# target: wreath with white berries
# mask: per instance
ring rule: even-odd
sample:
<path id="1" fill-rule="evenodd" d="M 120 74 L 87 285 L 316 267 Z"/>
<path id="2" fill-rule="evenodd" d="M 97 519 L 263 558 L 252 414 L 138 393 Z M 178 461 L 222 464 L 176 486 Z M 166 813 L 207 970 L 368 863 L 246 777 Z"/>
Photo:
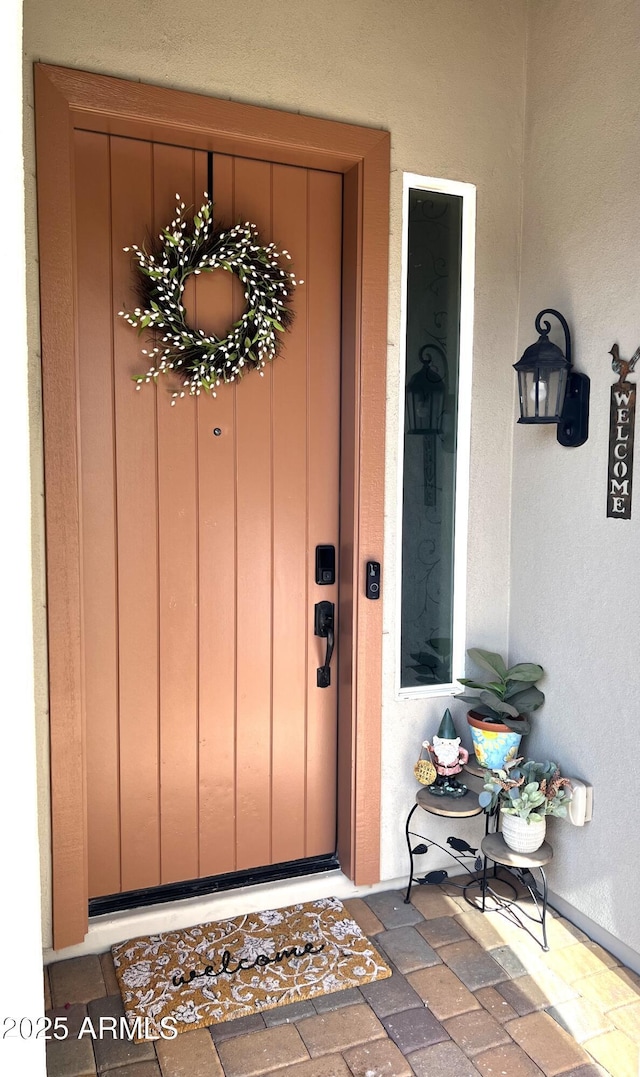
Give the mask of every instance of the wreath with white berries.
<path id="1" fill-rule="evenodd" d="M 172 405 L 184 395 L 199 396 L 202 390 L 213 395 L 220 384 L 237 380 L 250 370 L 258 370 L 262 377 L 264 365 L 278 355 L 282 343 L 279 335 L 289 328 L 294 318 L 288 302 L 296 285 L 305 283 L 281 267 L 280 258 L 292 258 L 286 250 L 279 251 L 273 242 L 264 247 L 260 240 L 257 226 L 249 221 L 229 227 L 214 223 L 212 202 L 205 191 L 205 200 L 190 222 L 185 204 L 177 193 L 176 217 L 145 249 L 134 245 L 124 248 L 125 252 L 133 251 L 137 261 L 139 305 L 133 312 L 119 311 L 120 315 L 140 333 L 149 330 L 162 331 L 161 344 L 141 351 L 149 365 L 147 373 L 133 376 L 139 390 L 144 383 L 156 382 L 159 375 L 174 372 L 182 379 L 182 387 L 172 394 Z M 220 268 L 236 275 L 244 287 L 246 310 L 221 338 L 189 326 L 186 321 L 183 294 L 188 277 Z"/>

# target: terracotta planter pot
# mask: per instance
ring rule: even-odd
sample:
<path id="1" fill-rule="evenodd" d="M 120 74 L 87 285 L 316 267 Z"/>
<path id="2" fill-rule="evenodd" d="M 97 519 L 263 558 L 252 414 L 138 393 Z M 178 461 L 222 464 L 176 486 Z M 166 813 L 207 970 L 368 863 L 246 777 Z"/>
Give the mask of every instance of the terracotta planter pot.
<path id="1" fill-rule="evenodd" d="M 546 830 L 546 816 L 539 821 L 529 822 L 523 818 L 501 812 L 501 832 L 507 846 L 514 851 L 524 854 L 538 850 L 545 840 Z"/>
<path id="2" fill-rule="evenodd" d="M 514 732 L 506 725 L 487 721 L 483 716 L 471 710 L 466 717 L 470 726 L 476 760 L 480 765 L 489 769 L 500 769 L 503 765 L 508 752 L 512 747 L 518 749 L 522 738 L 521 734 Z"/>

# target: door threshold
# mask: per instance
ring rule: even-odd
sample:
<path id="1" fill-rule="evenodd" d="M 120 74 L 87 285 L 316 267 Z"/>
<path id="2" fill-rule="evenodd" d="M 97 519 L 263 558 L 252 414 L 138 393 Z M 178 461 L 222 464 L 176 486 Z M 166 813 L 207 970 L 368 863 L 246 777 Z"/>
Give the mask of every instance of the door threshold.
<path id="1" fill-rule="evenodd" d="M 246 870 L 167 884 L 155 887 L 133 890 L 89 899 L 89 918 L 192 898 L 196 898 L 263 883 L 277 882 L 340 869 L 340 865 L 334 853 L 326 855 L 279 863 Z"/>
<path id="2" fill-rule="evenodd" d="M 364 897 L 381 890 L 406 890 L 406 878 L 389 879 L 373 884 L 355 885 L 341 870 L 337 869 L 299 877 L 258 884 L 140 908 L 93 916 L 89 923 L 89 930 L 83 942 L 57 950 L 47 947 L 43 953 L 44 964 L 104 952 L 117 943 L 144 935 L 156 934 L 191 927 L 197 924 L 229 919 L 246 913 L 257 912 L 330 897 L 345 900 L 356 897 Z"/>

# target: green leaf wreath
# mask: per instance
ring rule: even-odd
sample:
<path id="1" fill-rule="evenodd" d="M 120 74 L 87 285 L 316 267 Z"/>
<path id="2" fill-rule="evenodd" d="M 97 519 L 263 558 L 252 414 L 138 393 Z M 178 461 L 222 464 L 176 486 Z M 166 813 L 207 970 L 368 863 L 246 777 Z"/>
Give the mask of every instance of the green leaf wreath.
<path id="1" fill-rule="evenodd" d="M 133 252 L 137 260 L 139 303 L 132 313 L 121 310 L 118 314 L 141 333 L 146 329 L 163 331 L 160 345 L 141 350 L 149 365 L 147 373 L 133 377 L 139 390 L 145 383 L 155 382 L 159 375 L 174 372 L 182 378 L 182 388 L 172 393 L 172 405 L 184 395 L 199 396 L 202 390 L 215 396 L 215 390 L 221 383 L 232 382 L 254 368 L 262 376 L 265 363 L 274 359 L 279 352 L 281 341 L 278 335 L 290 327 L 294 315 L 287 302 L 296 285 L 304 282 L 282 268 L 280 258 L 292 258 L 286 250 L 279 251 L 273 242 L 265 246 L 261 245 L 257 226 L 249 221 L 226 228 L 213 222 L 213 205 L 205 191 L 205 201 L 189 223 L 185 204 L 176 193 L 177 206 L 174 220 L 145 249 L 134 245 L 123 250 Z M 246 310 L 223 338 L 187 326 L 183 301 L 184 287 L 189 276 L 220 269 L 236 274 L 244 287 Z"/>

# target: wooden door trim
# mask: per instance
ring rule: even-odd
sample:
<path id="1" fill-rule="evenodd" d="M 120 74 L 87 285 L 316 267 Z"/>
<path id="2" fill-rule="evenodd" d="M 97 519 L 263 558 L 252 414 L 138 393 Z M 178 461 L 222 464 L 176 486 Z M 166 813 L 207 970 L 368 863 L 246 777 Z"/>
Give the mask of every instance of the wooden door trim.
<path id="1" fill-rule="evenodd" d="M 339 659 L 338 853 L 343 871 L 359 885 L 379 880 L 382 603 L 364 599 L 365 560 L 382 558 L 386 343 L 390 138 L 387 132 L 256 107 L 39 63 L 35 67 L 47 543 L 51 756 L 54 947 L 58 949 L 81 941 L 87 930 L 86 814 L 81 624 L 81 560 L 77 433 L 77 361 L 74 275 L 72 138 L 78 128 L 341 172 L 344 176 L 343 343 L 341 517 L 341 573 Z"/>

